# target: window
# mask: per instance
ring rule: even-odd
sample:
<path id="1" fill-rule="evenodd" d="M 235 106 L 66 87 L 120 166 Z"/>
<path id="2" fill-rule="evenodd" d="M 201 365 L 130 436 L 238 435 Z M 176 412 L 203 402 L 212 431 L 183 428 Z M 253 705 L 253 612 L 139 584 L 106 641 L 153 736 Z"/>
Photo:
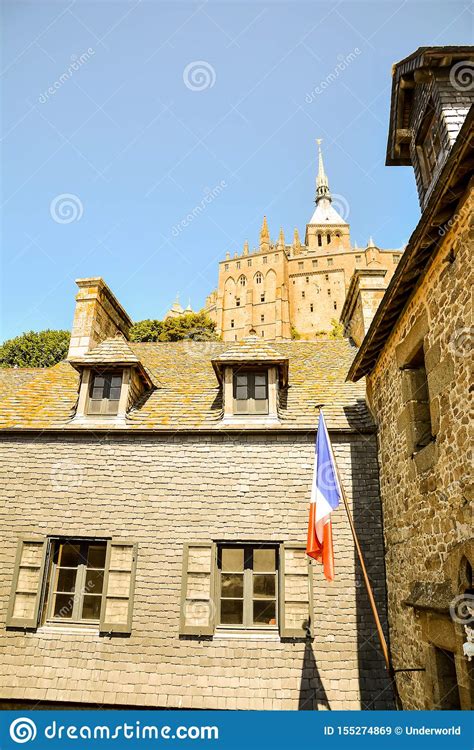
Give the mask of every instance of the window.
<path id="1" fill-rule="evenodd" d="M 332 258 L 328 258 L 327 260 L 327 264 L 328 266 L 332 266 L 333 264 L 333 260 Z"/>
<path id="2" fill-rule="evenodd" d="M 19 540 L 6 626 L 36 629 L 41 623 L 97 626 L 102 633 L 131 633 L 134 581 L 137 556 L 137 545 L 132 542 L 118 540 L 92 539 L 48 538 L 40 537 Z"/>
<path id="3" fill-rule="evenodd" d="M 299 263 L 298 261 L 298 268 L 299 270 L 303 270 L 304 266 L 304 262 L 300 261 Z"/>
<path id="4" fill-rule="evenodd" d="M 361 261 L 361 255 L 356 255 L 355 258 L 356 263 L 360 263 Z"/>
<path id="5" fill-rule="evenodd" d="M 312 261 L 312 265 L 313 267 L 317 267 L 318 262 L 317 259 L 313 259 Z"/>
<path id="6" fill-rule="evenodd" d="M 122 385 L 122 372 L 97 372 L 92 374 L 89 391 L 89 398 L 86 412 L 90 415 L 95 415 L 112 416 L 117 414 L 119 405 Z"/>
<path id="7" fill-rule="evenodd" d="M 264 337 L 265 333 L 262 329 L 261 333 L 261 337 Z"/>
<path id="8" fill-rule="evenodd" d="M 279 631 L 281 637 L 304 638 L 311 633 L 312 591 L 312 571 L 305 553 L 305 545 L 296 543 L 273 544 L 265 542 L 234 543 L 190 542 L 183 547 L 183 573 L 180 633 L 188 635 L 213 635 L 224 637 L 227 632 L 246 631 L 249 635 L 268 630 Z"/>
<path id="9" fill-rule="evenodd" d="M 328 281 L 329 279 L 329 275 L 327 274 L 325 274 L 325 280 Z"/>
<path id="10" fill-rule="evenodd" d="M 268 414 L 268 374 L 266 370 L 238 370 L 234 372 L 233 379 L 234 414 Z"/>
<path id="11" fill-rule="evenodd" d="M 443 153 L 441 130 L 442 124 L 441 118 L 437 115 L 434 107 L 434 103 L 430 101 L 416 141 L 416 147 L 420 164 L 423 184 L 426 189 L 429 184 Z"/>
<path id="12" fill-rule="evenodd" d="M 268 260 L 268 258 L 269 257 L 265 256 L 263 258 L 263 264 L 267 264 Z"/>
<path id="13" fill-rule="evenodd" d="M 327 244 L 330 244 L 331 242 L 331 236 L 328 232 L 327 237 Z"/>
<path id="14" fill-rule="evenodd" d="M 395 255 L 393 255 L 392 258 L 393 262 L 395 265 L 398 264 L 399 260 L 399 256 Z"/>
<path id="15" fill-rule="evenodd" d="M 255 280 L 257 284 L 261 284 L 263 280 L 263 277 L 261 273 L 259 272 L 257 272 L 255 276 Z"/>
<path id="16" fill-rule="evenodd" d="M 239 278 L 238 282 L 240 285 L 241 286 L 246 286 L 247 280 L 245 276 L 243 275 L 242 274 Z"/>
<path id="17" fill-rule="evenodd" d="M 252 259 L 248 259 L 247 264 L 248 267 L 251 267 L 252 265 Z"/>
<path id="18" fill-rule="evenodd" d="M 53 620 L 67 620 L 71 622 L 87 621 L 98 622 L 100 617 L 104 579 L 106 551 L 106 542 L 72 541 L 54 541 L 52 545 L 52 565 L 50 575 L 50 588 L 49 592 L 47 618 Z"/>
<path id="19" fill-rule="evenodd" d="M 262 293 L 260 296 L 260 301 L 261 303 L 265 302 L 265 293 Z"/>
<path id="20" fill-rule="evenodd" d="M 333 305 L 334 310 L 337 310 L 337 302 L 335 301 L 334 300 Z"/>
<path id="21" fill-rule="evenodd" d="M 411 453 L 415 452 L 429 444 L 432 440 L 432 427 L 430 411 L 428 384 L 424 355 L 423 345 L 421 345 L 402 368 L 402 387 L 405 394 L 405 406 L 408 410 L 410 424 L 409 447 Z"/>
<path id="22" fill-rule="evenodd" d="M 437 710 L 461 710 L 460 694 L 455 661 L 455 653 L 433 646 L 434 663 L 436 678 L 437 700 L 434 707 Z"/>
<path id="23" fill-rule="evenodd" d="M 236 307 L 240 307 L 240 298 L 238 297 L 237 296 L 235 301 L 236 303 Z"/>
<path id="24" fill-rule="evenodd" d="M 262 314 L 260 317 L 260 321 L 263 323 L 265 319 L 265 316 Z"/>
<path id="25" fill-rule="evenodd" d="M 310 305 L 310 312 L 314 312 L 314 306 L 312 302 Z"/>
<path id="26" fill-rule="evenodd" d="M 318 245 L 318 246 L 322 246 L 322 236 L 323 235 L 319 234 L 317 235 Z"/>
<path id="27" fill-rule="evenodd" d="M 305 298 L 305 292 L 304 289 L 301 293 L 302 298 Z"/>
<path id="28" fill-rule="evenodd" d="M 233 328 L 234 328 L 235 322 L 233 319 L 230 322 L 230 327 Z"/>
<path id="29" fill-rule="evenodd" d="M 237 261 L 236 266 L 237 269 L 240 269 L 241 267 L 241 262 L 239 261 Z"/>
<path id="30" fill-rule="evenodd" d="M 329 288 L 328 287 L 327 292 L 328 296 L 332 295 L 331 294 L 331 289 Z"/>
<path id="31" fill-rule="evenodd" d="M 218 575 L 219 609 L 217 621 L 219 625 L 251 627 L 277 627 L 278 598 L 278 556 L 276 547 L 256 547 L 247 546 L 227 546 L 218 548 Z"/>
<path id="32" fill-rule="evenodd" d="M 307 275 L 305 278 L 306 283 L 308 284 L 309 282 L 309 278 Z"/>
<path id="33" fill-rule="evenodd" d="M 227 263 L 225 263 L 224 267 L 225 271 L 228 271 L 229 269 L 229 264 Z"/>

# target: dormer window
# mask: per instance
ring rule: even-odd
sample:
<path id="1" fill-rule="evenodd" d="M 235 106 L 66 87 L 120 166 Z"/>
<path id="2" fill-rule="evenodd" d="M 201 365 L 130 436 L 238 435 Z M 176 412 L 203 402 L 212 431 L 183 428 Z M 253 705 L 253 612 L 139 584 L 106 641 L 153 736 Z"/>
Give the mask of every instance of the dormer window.
<path id="1" fill-rule="evenodd" d="M 89 391 L 89 397 L 86 409 L 87 414 L 107 416 L 110 415 L 117 415 L 119 408 L 123 377 L 123 371 L 110 371 L 108 372 L 96 372 L 92 374 Z"/>
<path id="2" fill-rule="evenodd" d="M 441 127 L 443 122 L 436 114 L 433 102 L 431 101 L 428 106 L 420 128 L 416 142 L 416 148 L 420 165 L 423 184 L 425 190 L 430 184 L 434 173 L 443 153 Z"/>
<path id="3" fill-rule="evenodd" d="M 268 370 L 238 370 L 234 372 L 233 385 L 234 414 L 268 414 Z"/>

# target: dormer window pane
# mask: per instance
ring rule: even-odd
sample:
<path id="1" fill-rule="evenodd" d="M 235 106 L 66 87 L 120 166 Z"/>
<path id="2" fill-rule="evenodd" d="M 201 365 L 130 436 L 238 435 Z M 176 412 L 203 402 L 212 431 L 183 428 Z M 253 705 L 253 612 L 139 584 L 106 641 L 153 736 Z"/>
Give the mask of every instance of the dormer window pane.
<path id="1" fill-rule="evenodd" d="M 234 373 L 234 414 L 268 414 L 268 379 L 266 371 L 257 371 L 249 370 Z"/>
<path id="2" fill-rule="evenodd" d="M 116 415 L 118 411 L 122 385 L 122 373 L 110 372 L 108 373 L 100 373 L 93 374 L 91 382 L 89 402 L 87 412 L 92 415 Z"/>

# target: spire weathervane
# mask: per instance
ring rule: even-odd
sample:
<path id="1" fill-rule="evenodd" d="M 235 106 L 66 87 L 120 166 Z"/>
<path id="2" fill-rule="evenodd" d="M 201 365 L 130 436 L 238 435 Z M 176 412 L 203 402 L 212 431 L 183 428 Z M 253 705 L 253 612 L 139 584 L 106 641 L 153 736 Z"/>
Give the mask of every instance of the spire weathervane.
<path id="1" fill-rule="evenodd" d="M 324 198 L 331 201 L 331 196 L 329 188 L 328 179 L 325 173 L 322 152 L 321 148 L 322 138 L 317 138 L 316 142 L 318 146 L 318 172 L 316 182 L 316 195 L 315 202 L 318 203 L 320 199 Z"/>

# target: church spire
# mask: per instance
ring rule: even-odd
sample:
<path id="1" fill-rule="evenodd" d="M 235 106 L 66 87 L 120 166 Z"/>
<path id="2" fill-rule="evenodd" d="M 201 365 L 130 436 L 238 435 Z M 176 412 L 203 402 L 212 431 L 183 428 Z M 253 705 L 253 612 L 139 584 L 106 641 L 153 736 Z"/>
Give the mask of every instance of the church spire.
<path id="1" fill-rule="evenodd" d="M 270 239 L 268 225 L 266 216 L 263 217 L 263 222 L 260 234 L 260 251 L 263 252 L 268 251 L 270 246 Z"/>
<path id="2" fill-rule="evenodd" d="M 327 175 L 326 174 L 324 168 L 321 146 L 322 139 L 317 139 L 318 149 L 318 172 L 316 182 L 316 196 L 315 200 L 316 204 L 322 199 L 324 198 L 331 201 L 331 197 Z"/>

